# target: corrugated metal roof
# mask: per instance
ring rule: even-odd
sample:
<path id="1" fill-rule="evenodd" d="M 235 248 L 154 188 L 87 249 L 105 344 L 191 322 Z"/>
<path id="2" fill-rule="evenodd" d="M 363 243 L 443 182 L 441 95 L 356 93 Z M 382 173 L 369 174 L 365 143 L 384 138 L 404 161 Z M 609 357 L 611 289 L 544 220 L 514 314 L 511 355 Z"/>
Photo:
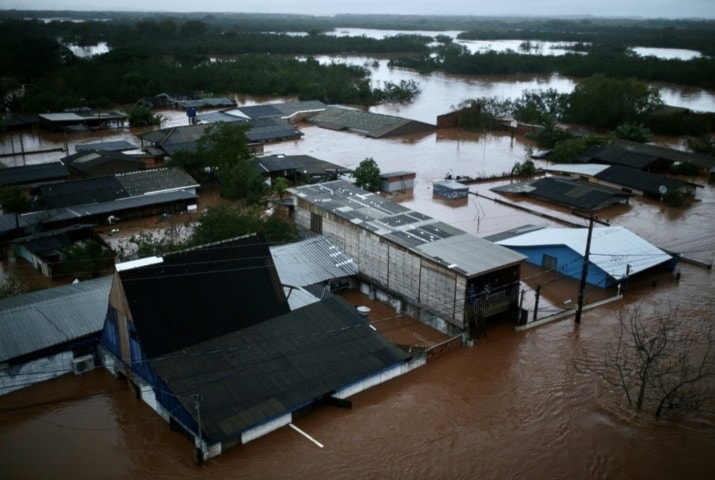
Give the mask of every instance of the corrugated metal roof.
<path id="1" fill-rule="evenodd" d="M 250 118 L 267 118 L 274 117 L 287 118 L 301 112 L 312 112 L 324 110 L 326 106 L 323 102 L 315 100 L 311 101 L 302 101 L 294 102 L 274 103 L 239 107 L 238 110 L 244 115 Z"/>
<path id="2" fill-rule="evenodd" d="M 339 297 L 330 296 L 322 301 L 223 336 L 154 358 L 150 363 L 192 416 L 196 411 L 191 397 L 196 394 L 201 395 L 201 425 L 209 443 L 237 437 L 243 431 L 283 413 L 289 412 L 330 395 L 337 390 L 405 361 L 409 356 L 372 329 L 366 319 L 357 314 L 356 309 Z"/>
<path id="3" fill-rule="evenodd" d="M 185 200 L 197 199 L 198 195 L 188 191 L 175 191 L 162 193 L 124 198 L 116 200 L 69 207 L 53 210 L 35 212 L 24 214 L 20 217 L 24 224 L 29 225 L 81 218 L 100 214 L 119 213 L 126 210 L 153 205 L 158 205 Z"/>
<path id="4" fill-rule="evenodd" d="M 668 192 L 686 186 L 686 182 L 656 174 L 618 165 L 611 165 L 605 170 L 595 175 L 598 180 L 626 187 L 643 191 L 647 195 L 657 196 L 662 195 L 661 187 L 665 187 Z"/>
<path id="5" fill-rule="evenodd" d="M 88 179 L 72 181 L 40 186 L 41 197 L 49 208 L 56 209 L 73 206 L 110 201 L 129 196 L 128 194 L 116 177 L 96 177 Z"/>
<path id="6" fill-rule="evenodd" d="M 77 152 L 90 151 L 119 151 L 137 149 L 137 146 L 127 141 L 123 140 L 113 141 L 93 143 L 81 144 L 77 144 L 75 147 Z"/>
<path id="7" fill-rule="evenodd" d="M 32 165 L 3 168 L 0 168 L 0 185 L 13 185 L 60 179 L 68 177 L 69 173 L 66 167 L 60 162 L 47 163 Z"/>
<path id="8" fill-rule="evenodd" d="M 0 362 L 4 361 L 93 334 L 101 332 L 108 307 L 108 299 L 112 278 L 109 276 L 64 286 L 24 294 L 0 300 Z"/>
<path id="9" fill-rule="evenodd" d="M 462 275 L 469 277 L 495 269 L 519 263 L 525 259 L 522 255 L 438 221 L 426 215 L 413 211 L 379 195 L 368 192 L 345 181 L 340 180 L 288 189 L 295 195 L 360 227 L 371 231 L 424 257 L 429 258 L 445 266 L 456 265 Z M 453 240 L 447 241 L 452 237 L 460 237 L 459 241 Z"/>
<path id="10" fill-rule="evenodd" d="M 369 112 L 353 108 L 341 106 L 328 106 L 327 108 L 309 119 L 310 122 L 322 127 L 337 130 L 342 130 L 346 129 L 360 133 L 373 138 L 380 138 L 386 136 L 395 131 L 408 124 L 418 124 L 428 128 L 434 128 L 433 126 L 425 123 L 394 116 Z"/>
<path id="11" fill-rule="evenodd" d="M 274 246 L 270 248 L 271 253 L 282 284 L 300 287 L 306 287 L 329 280 L 356 275 L 358 271 L 357 265 L 351 257 L 347 255 L 325 237 L 319 236 L 299 242 L 286 245 Z"/>
<path id="12" fill-rule="evenodd" d="M 660 264 L 670 261 L 671 256 L 624 227 L 602 227 L 593 229 L 589 260 L 614 278 L 624 278 L 630 265 L 630 274 L 634 274 Z M 565 228 L 545 228 L 497 241 L 501 245 L 512 247 L 535 247 L 551 245 L 564 245 L 581 255 L 585 254 L 588 231 L 586 228 L 569 229 Z"/>
<path id="13" fill-rule="evenodd" d="M 489 189 L 495 192 L 524 194 L 530 197 L 534 197 L 558 204 L 589 211 L 596 210 L 615 204 L 624 203 L 632 194 L 612 188 L 572 178 L 556 177 L 546 177 L 527 182 L 515 183 Z"/>
<path id="14" fill-rule="evenodd" d="M 572 174 L 590 176 L 594 176 L 608 168 L 608 165 L 596 164 L 555 164 L 550 166 L 544 167 L 544 170 L 550 172 Z"/>
<path id="15" fill-rule="evenodd" d="M 142 343 L 144 355 L 148 358 L 154 358 L 185 347 L 230 333 L 288 312 L 289 308 L 278 278 L 267 243 L 262 236 L 252 235 L 165 255 L 162 262 L 146 264 L 132 268 L 123 268 L 119 274 L 134 323 Z"/>
<path id="16" fill-rule="evenodd" d="M 130 196 L 136 196 L 168 192 L 178 190 L 187 190 L 199 187 L 199 185 L 191 176 L 182 169 L 178 168 L 165 168 L 163 169 L 146 170 L 117 174 L 115 177 L 124 188 Z"/>

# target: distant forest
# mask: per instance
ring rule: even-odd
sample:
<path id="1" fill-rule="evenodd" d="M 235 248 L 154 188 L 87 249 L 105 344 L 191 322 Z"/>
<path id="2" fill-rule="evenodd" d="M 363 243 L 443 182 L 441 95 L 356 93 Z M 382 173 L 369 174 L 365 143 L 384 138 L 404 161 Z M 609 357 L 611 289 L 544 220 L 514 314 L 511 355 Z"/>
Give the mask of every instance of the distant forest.
<path id="1" fill-rule="evenodd" d="M 311 57 L 318 55 L 359 54 L 391 58 L 391 65 L 423 71 L 440 71 L 463 74 L 557 73 L 581 79 L 600 73 L 613 77 L 665 82 L 715 89 L 715 21 L 578 18 L 513 18 L 389 15 L 338 15 L 332 17 L 266 14 L 207 14 L 32 11 L 0 10 L 0 88 L 6 107 L 15 112 L 55 111 L 79 106 L 98 107 L 134 103 L 140 98 L 161 93 L 240 94 L 286 96 L 336 103 L 370 105 L 386 102 L 409 101 L 420 89 L 413 84 L 370 86 L 368 68 L 338 64 L 320 64 Z M 471 54 L 446 35 L 423 35 L 419 31 L 439 31 L 458 30 L 464 39 L 518 39 L 526 42 L 539 40 L 574 42 L 573 53 L 561 56 L 492 52 Z M 704 56 L 687 61 L 635 56 L 629 48 L 638 46 L 699 50 Z M 358 27 L 415 31 L 415 35 L 401 35 L 380 40 L 363 37 L 337 37 L 323 34 L 334 29 Z M 65 45 L 94 45 L 105 41 L 111 52 L 87 59 L 75 57 Z M 23 95 L 14 95 L 23 86 Z"/>

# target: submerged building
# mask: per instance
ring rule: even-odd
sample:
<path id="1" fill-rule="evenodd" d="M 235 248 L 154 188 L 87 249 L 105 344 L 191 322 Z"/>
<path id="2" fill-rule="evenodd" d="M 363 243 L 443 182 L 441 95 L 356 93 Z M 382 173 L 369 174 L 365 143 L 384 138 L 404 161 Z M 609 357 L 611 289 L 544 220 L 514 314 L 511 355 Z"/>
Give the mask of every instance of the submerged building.
<path id="1" fill-rule="evenodd" d="M 398 311 L 403 311 L 449 334 L 461 334 L 477 338 L 487 319 L 498 317 L 517 319 L 521 264 L 525 256 L 453 227 L 421 213 L 413 211 L 381 196 L 361 189 L 348 182 L 338 181 L 293 188 L 289 190 L 295 197 L 295 220 L 299 226 L 325 236 L 356 261 L 363 291 L 393 304 Z"/>
<path id="2" fill-rule="evenodd" d="M 327 294 L 320 300 L 291 309 L 267 244 L 262 237 L 254 235 L 160 257 L 153 257 L 117 265 L 113 280 L 99 354 L 104 365 L 115 375 L 126 377 L 139 396 L 175 428 L 184 432 L 193 439 L 199 462 L 218 455 L 228 448 L 242 444 L 291 423 L 294 417 L 321 403 L 348 405 L 347 397 L 408 371 L 421 363 L 380 335 L 357 310 L 339 297 Z M 326 280 L 325 276 L 311 275 L 306 284 Z M 334 275 L 349 274 L 349 270 L 341 270 Z"/>

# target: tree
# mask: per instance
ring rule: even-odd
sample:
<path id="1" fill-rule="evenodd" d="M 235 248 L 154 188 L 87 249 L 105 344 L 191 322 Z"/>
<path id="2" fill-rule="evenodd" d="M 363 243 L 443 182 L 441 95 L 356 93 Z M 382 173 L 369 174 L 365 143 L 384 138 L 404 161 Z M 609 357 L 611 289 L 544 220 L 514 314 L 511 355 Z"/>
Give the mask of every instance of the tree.
<path id="1" fill-rule="evenodd" d="M 277 177 L 273 183 L 272 188 L 274 192 L 278 194 L 280 199 L 282 199 L 284 194 L 290 185 L 289 181 L 284 177 Z"/>
<path id="2" fill-rule="evenodd" d="M 128 115 L 130 127 L 139 127 L 156 125 L 160 125 L 165 119 L 162 115 L 153 113 L 150 108 L 144 105 L 138 105 L 138 104 L 127 108 L 124 112 Z"/>
<path id="3" fill-rule="evenodd" d="M 0 298 L 5 298 L 23 293 L 26 289 L 25 285 L 14 276 L 10 274 L 4 281 L 0 282 Z"/>
<path id="4" fill-rule="evenodd" d="M 598 128 L 608 128 L 612 129 L 624 123 L 638 123 L 651 113 L 663 105 L 658 89 L 638 80 L 632 79 L 620 79 L 608 77 L 599 74 L 588 78 L 579 83 L 568 97 L 565 118 L 565 122 L 592 126 Z"/>
<path id="5" fill-rule="evenodd" d="M 171 165 L 181 167 L 201 183 L 218 182 L 221 195 L 226 198 L 245 200 L 251 203 L 259 201 L 266 192 L 267 187 L 261 174 L 250 162 L 251 154 L 247 144 L 245 133 L 249 126 L 233 123 L 219 123 L 208 127 L 197 143 L 196 151 L 192 152 L 186 151 L 175 154 L 172 158 Z"/>
<path id="6" fill-rule="evenodd" d="M 637 307 L 619 313 L 619 321 L 614 330 L 614 336 L 604 351 L 589 357 L 588 363 L 590 371 L 596 373 L 607 385 L 622 393 L 629 404 L 639 410 L 649 410 L 658 418 L 667 410 L 694 409 L 700 406 L 705 399 L 711 398 L 715 393 L 712 383 L 705 381 L 715 375 L 715 331 L 713 327 L 695 319 L 688 319 L 675 309 L 645 317 Z"/>
<path id="7" fill-rule="evenodd" d="M 624 123 L 616 128 L 614 132 L 617 138 L 639 143 L 646 143 L 650 141 L 652 137 L 651 131 L 643 124 Z"/>
<path id="8" fill-rule="evenodd" d="M 519 162 L 515 162 L 515 163 L 512 169 L 512 175 L 527 177 L 532 176 L 536 173 L 536 168 L 533 161 L 528 159 L 523 163 Z"/>
<path id="9" fill-rule="evenodd" d="M 545 148 L 553 148 L 558 143 L 573 138 L 573 135 L 560 127 L 555 117 L 547 114 L 542 116 L 541 124 L 541 128 L 531 134 L 531 132 L 526 135 L 527 138 L 535 140 L 540 147 Z"/>
<path id="10" fill-rule="evenodd" d="M 10 213 L 23 213 L 27 212 L 32 204 L 32 200 L 30 197 L 23 195 L 19 188 L 6 187 L 8 188 L 0 189 L 0 207 L 2 207 L 3 213 L 9 214 Z"/>
<path id="11" fill-rule="evenodd" d="M 262 211 L 257 208 L 243 208 L 238 205 L 217 205 L 207 209 L 201 217 L 196 225 L 191 238 L 191 245 L 202 245 L 254 233 L 262 233 L 270 243 L 283 243 L 295 239 L 297 235 L 294 223 L 275 214 L 264 216 Z"/>
<path id="12" fill-rule="evenodd" d="M 355 185 L 357 186 L 373 192 L 379 188 L 381 182 L 380 175 L 380 170 L 373 158 L 369 157 L 360 162 L 360 163 L 353 173 L 355 180 Z"/>
<path id="13" fill-rule="evenodd" d="M 261 224 L 259 212 L 255 209 L 244 209 L 237 205 L 220 204 L 206 209 L 199 219 L 197 224 L 194 229 L 191 238 L 192 245 L 201 245 L 258 232 Z"/>
<path id="14" fill-rule="evenodd" d="M 61 275 L 70 275 L 74 277 L 84 279 L 95 278 L 101 274 L 105 274 L 110 272 L 114 263 L 115 254 L 111 248 L 95 240 L 90 239 L 83 242 L 73 244 L 64 250 L 62 259 L 57 266 L 57 273 Z"/>
<path id="15" fill-rule="evenodd" d="M 555 145 L 549 157 L 550 160 L 559 163 L 571 163 L 590 147 L 603 144 L 606 141 L 602 138 L 594 136 L 585 136 L 583 137 L 571 138 L 560 141 Z"/>

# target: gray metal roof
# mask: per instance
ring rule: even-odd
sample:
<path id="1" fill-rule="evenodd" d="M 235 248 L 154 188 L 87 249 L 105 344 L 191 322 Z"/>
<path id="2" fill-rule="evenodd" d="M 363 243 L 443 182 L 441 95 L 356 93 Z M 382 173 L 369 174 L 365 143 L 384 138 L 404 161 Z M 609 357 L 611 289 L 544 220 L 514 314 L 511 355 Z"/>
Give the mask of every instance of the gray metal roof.
<path id="1" fill-rule="evenodd" d="M 78 283 L 24 294 L 0 300 L 0 362 L 4 361 L 100 332 L 103 326 L 108 307 L 108 297 L 113 277 L 109 276 Z"/>
<path id="2" fill-rule="evenodd" d="M 146 170 L 117 174 L 115 177 L 124 188 L 130 196 L 135 196 L 152 194 L 178 190 L 183 190 L 197 188 L 199 185 L 190 175 L 180 168 L 165 168 L 161 169 Z"/>
<path id="3" fill-rule="evenodd" d="M 291 188 L 290 192 L 316 206 L 412 251 L 421 256 L 451 268 L 467 277 L 479 275 L 494 269 L 519 263 L 524 260 L 524 256 L 488 241 L 477 237 L 418 212 L 413 211 L 379 195 L 368 192 L 345 181 L 340 180 L 320 184 Z"/>
<path id="4" fill-rule="evenodd" d="M 303 101 L 265 104 L 239 107 L 238 110 L 250 118 L 267 118 L 272 117 L 289 118 L 297 113 L 306 112 L 315 112 L 324 110 L 327 106 L 321 101 L 314 100 L 312 101 Z"/>
<path id="5" fill-rule="evenodd" d="M 576 179 L 560 177 L 544 177 L 532 181 L 509 184 L 492 188 L 490 190 L 496 192 L 516 194 L 522 194 L 558 204 L 589 211 L 604 208 L 615 204 L 624 203 L 632 194 L 623 191 Z"/>
<path id="6" fill-rule="evenodd" d="M 300 287 L 306 287 L 329 280 L 355 275 L 359 272 L 357 266 L 353 259 L 342 251 L 325 237 L 319 236 L 299 242 L 270 248 L 273 259 L 281 281 L 285 285 Z"/>
<path id="7" fill-rule="evenodd" d="M 369 136 L 367 137 L 379 138 L 390 135 L 408 125 L 413 125 L 420 128 L 412 129 L 416 131 L 420 129 L 425 130 L 433 129 L 435 127 L 425 123 L 394 116 L 369 112 L 362 110 L 341 106 L 329 106 L 324 110 L 309 119 L 310 122 L 322 127 L 335 130 L 349 130 Z"/>
<path id="8" fill-rule="evenodd" d="M 55 180 L 69 177 L 69 172 L 65 166 L 60 162 L 47 163 L 32 165 L 3 168 L 0 168 L 0 185 L 11 185 L 28 184 L 36 182 Z"/>
<path id="9" fill-rule="evenodd" d="M 149 195 L 144 195 L 118 199 L 113 201 L 109 201 L 36 212 L 29 213 L 21 215 L 21 220 L 28 225 L 39 223 L 55 222 L 92 216 L 95 215 L 116 213 L 121 215 L 121 211 L 153 205 L 159 205 L 179 201 L 197 199 L 198 195 L 188 191 L 174 191 Z"/>
<path id="10" fill-rule="evenodd" d="M 279 155 L 268 155 L 270 156 L 253 157 L 252 162 L 261 172 L 271 172 L 294 171 L 300 167 L 300 163 L 295 160 L 293 156 Z"/>
<path id="11" fill-rule="evenodd" d="M 119 141 L 100 142 L 96 143 L 78 144 L 75 146 L 76 152 L 97 151 L 120 151 L 137 149 L 137 146 L 125 140 L 117 140 Z"/>
<path id="12" fill-rule="evenodd" d="M 176 105 L 181 108 L 196 108 L 219 107 L 232 106 L 236 104 L 234 100 L 224 97 L 214 97 L 210 98 L 204 98 L 193 100 L 177 100 Z"/>
<path id="13" fill-rule="evenodd" d="M 200 394 L 202 399 L 200 414 L 202 429 L 210 443 L 238 437 L 241 432 L 285 413 L 299 409 L 354 383 L 406 361 L 410 355 L 392 344 L 370 326 L 366 319 L 357 314 L 356 309 L 340 297 L 330 296 L 324 300 L 225 335 L 153 358 L 149 362 L 191 416 L 196 414 L 191 395 Z"/>

